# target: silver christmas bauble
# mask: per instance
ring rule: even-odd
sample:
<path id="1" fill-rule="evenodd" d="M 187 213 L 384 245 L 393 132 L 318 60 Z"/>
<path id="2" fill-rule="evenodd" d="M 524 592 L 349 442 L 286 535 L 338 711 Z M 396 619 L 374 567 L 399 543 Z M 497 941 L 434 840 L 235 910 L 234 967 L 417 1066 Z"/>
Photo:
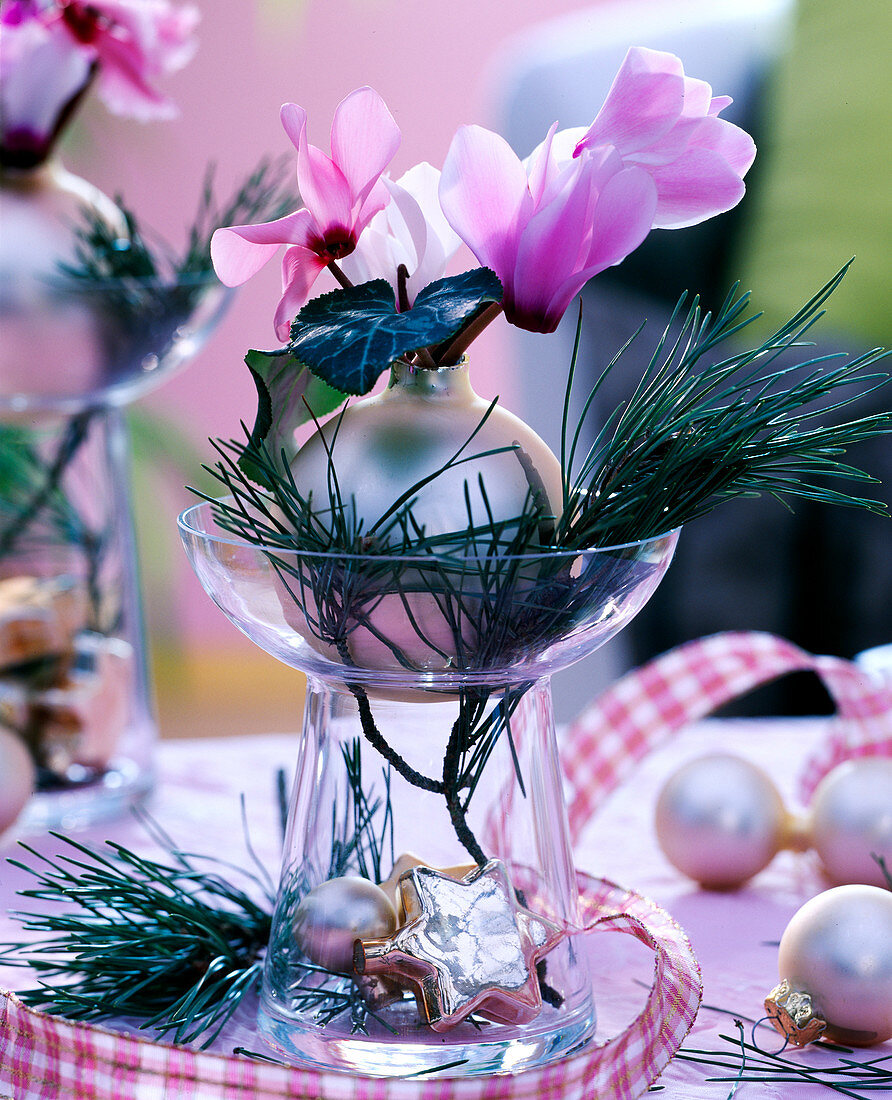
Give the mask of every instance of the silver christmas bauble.
<path id="1" fill-rule="evenodd" d="M 892 868 L 892 758 L 874 756 L 850 760 L 833 769 L 815 789 L 810 808 L 810 831 L 811 841 L 829 878 L 836 884 L 864 883 L 882 887 L 887 884 L 880 866 L 873 856 L 882 856 Z"/>
<path id="2" fill-rule="evenodd" d="M 412 495 L 412 515 L 428 535 L 465 531 L 469 526 L 510 520 L 520 515 L 531 487 L 530 469 L 542 482 L 551 514 L 559 514 L 562 498 L 561 467 L 550 449 L 528 425 L 498 404 L 485 417 L 491 405 L 472 390 L 466 362 L 434 370 L 417 369 L 402 363 L 395 364 L 388 387 L 381 394 L 349 404 L 342 416 L 332 418 L 300 449 L 291 466 L 296 485 L 304 496 L 311 495 L 316 510 L 323 513 L 329 508 L 330 452 L 342 501 L 368 534 L 378 519 L 416 483 L 433 474 L 438 475 Z M 458 455 L 465 460 L 443 470 Z"/>
<path id="3" fill-rule="evenodd" d="M 375 939 L 387 937 L 396 929 L 396 915 L 394 905 L 382 888 L 368 880 L 357 876 L 346 876 L 327 880 L 310 891 L 297 906 L 292 925 L 295 939 L 300 949 L 312 962 L 334 972 L 351 973 L 354 947 L 356 939 Z"/>
<path id="4" fill-rule="evenodd" d="M 107 353 L 103 295 L 94 287 L 87 292 L 64 279 L 63 265 L 76 265 L 76 228 L 84 224 L 85 213 L 103 218 L 110 225 L 125 227 L 119 208 L 93 185 L 65 170 L 53 159 L 30 171 L 0 170 L 0 313 L 4 337 L 0 345 L 0 408 L 8 420 L 21 400 L 75 401 L 100 389 L 105 380 Z"/>
<path id="5" fill-rule="evenodd" d="M 739 886 L 765 867 L 790 840 L 792 826 L 776 787 L 764 771 L 744 759 L 726 753 L 713 753 L 689 762 L 670 777 L 659 796 L 656 809 L 656 832 L 662 850 L 672 864 L 686 875 L 706 887 L 724 889 Z"/>
<path id="6" fill-rule="evenodd" d="M 807 902 L 793 916 L 781 938 L 778 957 L 778 972 L 794 995 L 810 998 L 813 1015 L 827 1023 L 822 1036 L 849 1044 L 870 1045 L 892 1038 L 892 891 L 868 885 L 844 885 L 824 892 Z"/>
<path id="7" fill-rule="evenodd" d="M 348 524 L 355 524 L 380 554 L 401 537 L 375 525 L 396 503 L 411 504 L 413 522 L 429 536 L 457 532 L 459 537 L 446 553 L 487 555 L 486 537 L 461 543 L 469 526 L 487 527 L 515 520 L 528 508 L 531 493 L 542 513 L 558 516 L 562 501 L 561 465 L 544 442 L 527 425 L 497 404 L 494 408 L 472 391 L 465 362 L 452 367 L 424 370 L 397 363 L 386 391 L 348 406 L 343 415 L 331 419 L 302 447 L 291 464 L 296 486 L 311 502 L 322 524 L 331 515 L 332 466 Z M 433 671 L 453 668 L 460 652 L 472 652 L 480 622 L 476 610 L 480 582 L 471 577 L 472 592 L 459 595 L 405 561 L 390 575 L 383 569 L 380 589 L 366 589 L 360 620 L 347 611 L 341 628 L 354 667 L 399 672 L 408 663 L 416 670 Z M 279 592 L 286 621 L 315 647 L 340 662 L 341 657 L 309 630 L 304 616 L 326 618 L 312 602 L 302 609 L 288 592 Z M 430 476 L 430 480 L 411 493 L 412 487 Z M 304 587 L 302 599 L 312 599 Z"/>
<path id="8" fill-rule="evenodd" d="M 14 823 L 24 808 L 34 790 L 36 778 L 35 767 L 31 756 L 21 738 L 10 730 L 0 726 L 0 835 Z"/>

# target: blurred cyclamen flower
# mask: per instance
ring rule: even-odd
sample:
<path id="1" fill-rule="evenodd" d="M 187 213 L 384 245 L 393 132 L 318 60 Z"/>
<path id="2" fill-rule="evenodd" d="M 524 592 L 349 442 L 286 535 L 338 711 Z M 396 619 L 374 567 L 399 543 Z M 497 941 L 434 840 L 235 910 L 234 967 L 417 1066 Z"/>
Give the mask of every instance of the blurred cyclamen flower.
<path id="1" fill-rule="evenodd" d="M 304 207 L 274 222 L 217 229 L 212 240 L 211 253 L 217 275 L 228 286 L 239 286 L 266 264 L 283 244 L 288 246 L 283 258 L 283 294 L 276 311 L 275 324 L 278 339 L 287 340 L 291 321 L 306 301 L 318 276 L 328 265 L 353 253 L 362 232 L 391 197 L 381 176 L 396 152 L 402 135 L 381 97 L 367 86 L 349 94 L 335 109 L 331 130 L 331 157 L 308 143 L 306 110 L 292 103 L 282 106 L 281 121 L 297 152 L 297 181 Z"/>
<path id="2" fill-rule="evenodd" d="M 462 242 L 446 220 L 440 207 L 438 196 L 440 172 L 424 161 L 410 169 L 397 181 L 383 180 L 390 194 L 390 202 L 375 215 L 361 236 L 354 252 L 340 262 L 343 273 L 356 284 L 383 277 L 397 289 L 397 269 L 403 264 L 409 274 L 406 287 L 409 304 L 413 303 L 419 290 L 445 275 L 448 262 Z"/>
<path id="3" fill-rule="evenodd" d="M 751 137 L 718 115 L 730 102 L 729 97 L 713 97 L 709 84 L 686 77 L 680 60 L 674 55 L 635 47 L 630 50 L 592 127 L 557 131 L 556 125 L 523 165 L 503 139 L 478 127 L 465 127 L 456 134 L 444 165 L 439 196 L 448 220 L 480 262 L 492 268 L 503 283 L 505 317 L 519 327 L 542 332 L 554 331 L 573 297 L 592 276 L 621 261 L 642 242 L 651 228 L 682 228 L 732 208 L 744 195 L 743 177 L 756 155 Z"/>
<path id="4" fill-rule="evenodd" d="M 0 156 L 5 165 L 28 168 L 43 161 L 80 98 L 94 80 L 100 98 L 112 112 L 144 120 L 173 117 L 176 107 L 155 88 L 154 80 L 183 66 L 192 56 L 196 43 L 192 36 L 200 16 L 193 6 L 174 8 L 168 0 L 12 0 L 0 9 L 0 120 Z"/>

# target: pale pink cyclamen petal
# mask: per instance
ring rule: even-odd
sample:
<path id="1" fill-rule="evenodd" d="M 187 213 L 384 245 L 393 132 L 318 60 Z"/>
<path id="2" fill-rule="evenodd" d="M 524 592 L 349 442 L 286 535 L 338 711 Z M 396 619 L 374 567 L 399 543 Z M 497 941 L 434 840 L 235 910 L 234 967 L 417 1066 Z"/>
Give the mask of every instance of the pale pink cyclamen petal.
<path id="1" fill-rule="evenodd" d="M 591 248 L 584 267 L 569 278 L 555 291 L 546 308 L 545 315 L 555 320 L 554 327 L 566 311 L 571 302 L 589 280 L 608 268 L 621 262 L 643 242 L 649 232 L 656 203 L 656 188 L 648 174 L 634 167 L 619 172 L 607 183 L 601 193 L 596 210 L 591 239 Z"/>
<path id="2" fill-rule="evenodd" d="M 447 264 L 461 242 L 446 220 L 440 207 L 438 195 L 439 171 L 423 161 L 410 169 L 397 181 L 381 179 L 391 197 L 386 206 L 375 215 L 360 238 L 355 251 L 340 261 L 343 273 L 355 283 L 383 277 L 397 290 L 397 266 L 404 264 L 409 274 L 406 290 L 410 305 L 421 288 L 445 275 Z"/>
<path id="3" fill-rule="evenodd" d="M 400 130 L 383 100 L 372 88 L 364 86 L 349 94 L 339 105 L 334 113 L 331 131 L 331 144 L 332 158 L 338 165 L 349 185 L 354 198 L 354 206 L 361 208 L 368 198 L 374 186 L 399 148 L 401 137 Z"/>
<path id="4" fill-rule="evenodd" d="M 143 60 L 136 43 L 105 34 L 96 40 L 95 47 L 100 67 L 96 86 L 97 92 L 107 107 L 113 114 L 143 121 L 169 119 L 177 116 L 178 111 L 174 103 L 150 84 L 146 77 Z"/>
<path id="5" fill-rule="evenodd" d="M 587 169 L 591 188 L 590 202 L 585 229 L 578 237 L 584 249 L 572 268 L 553 264 L 547 251 L 525 250 L 522 244 L 515 276 L 515 299 L 506 315 L 514 323 L 536 331 L 549 332 L 554 330 L 573 299 L 590 279 L 605 269 L 618 263 L 638 247 L 649 233 L 656 204 L 656 187 L 648 174 L 639 168 L 624 168 L 616 150 L 602 150 Z M 549 279 L 547 283 L 542 279 L 542 265 L 548 265 Z M 532 218 L 527 228 L 527 236 L 535 225 Z M 556 249 L 550 256 L 559 255 Z"/>
<path id="6" fill-rule="evenodd" d="M 725 96 L 714 97 L 708 83 L 684 76 L 681 62 L 674 55 L 637 47 L 630 50 L 595 121 L 576 146 L 575 155 L 604 143 L 617 147 L 627 165 L 638 165 L 651 173 L 658 190 L 658 201 L 654 221 L 654 228 L 680 228 L 695 224 L 737 205 L 746 190 L 742 181 L 755 156 L 755 146 L 749 135 L 717 114 L 732 102 Z"/>
<path id="7" fill-rule="evenodd" d="M 282 275 L 283 293 L 276 310 L 274 323 L 277 339 L 286 343 L 290 336 L 291 322 L 306 302 L 313 284 L 326 266 L 325 261 L 312 249 L 301 246 L 292 246 L 287 249 L 283 257 Z"/>
<path id="8" fill-rule="evenodd" d="M 348 182 L 338 166 L 322 151 L 307 142 L 307 114 L 303 108 L 292 102 L 282 105 L 280 116 L 283 126 L 297 152 L 297 179 L 299 192 L 306 208 L 313 212 L 315 222 L 321 233 L 327 225 L 349 226 L 353 199 Z"/>
<path id="9" fill-rule="evenodd" d="M 439 192 L 441 207 L 449 223 L 481 263 L 495 271 L 504 284 L 512 276 L 520 227 L 529 218 L 533 208 L 526 172 L 520 160 L 503 138 L 479 126 L 462 126 L 453 139 L 442 169 Z"/>
<path id="10" fill-rule="evenodd" d="M 708 113 L 712 116 L 716 116 L 733 103 L 732 97 L 726 95 L 724 96 L 714 96 L 711 101 Z"/>
<path id="11" fill-rule="evenodd" d="M 192 59 L 198 46 L 194 35 L 201 18 L 197 7 L 188 3 L 175 8 L 168 0 L 68 0 L 79 7 L 92 9 L 102 15 L 136 45 L 145 60 L 146 69 L 158 75 L 177 71 Z"/>
<path id="12" fill-rule="evenodd" d="M 646 148 L 662 138 L 682 115 L 685 103 L 685 88 L 682 62 L 673 55 L 634 46 L 628 52 L 613 82 L 606 98 L 584 140 L 584 146 L 591 148 L 601 144 L 613 144 L 624 157 Z"/>
<path id="13" fill-rule="evenodd" d="M 690 150 L 675 163 L 650 170 L 659 195 L 659 199 L 654 217 L 654 228 L 673 229 L 688 227 L 697 224 L 706 218 L 731 209 L 739 203 L 745 192 L 744 182 L 723 157 L 712 150 L 695 148 Z"/>
<path id="14" fill-rule="evenodd" d="M 547 331 L 553 320 L 549 308 L 556 288 L 562 285 L 585 265 L 592 222 L 599 195 L 599 174 L 586 156 L 571 163 L 565 171 L 564 185 L 551 201 L 536 211 L 521 231 L 510 289 L 506 288 L 505 301 L 506 316 L 513 324 L 522 318 L 538 330 Z M 617 156 L 618 168 L 623 167 Z"/>
<path id="15" fill-rule="evenodd" d="M 658 201 L 657 190 L 651 175 L 636 165 L 622 170 L 611 177 L 602 188 L 594 216 L 591 238 L 591 245 L 582 275 L 587 279 L 611 266 L 618 264 L 644 241 L 650 230 Z"/>
<path id="16" fill-rule="evenodd" d="M 740 177 L 744 176 L 754 161 L 756 150 L 753 140 L 744 130 L 717 117 L 709 116 L 700 121 L 691 141 L 691 148 L 707 149 L 722 157 Z"/>
<path id="17" fill-rule="evenodd" d="M 550 128 L 544 140 L 523 163 L 528 175 L 528 187 L 533 201 L 537 206 L 542 200 L 547 188 L 554 185 L 556 177 L 560 171 L 557 161 L 553 154 L 555 136 L 557 133 L 558 123 L 554 122 Z"/>
<path id="18" fill-rule="evenodd" d="M 225 285 L 232 287 L 241 285 L 259 271 L 275 254 L 283 244 L 306 245 L 312 232 L 309 211 L 302 209 L 271 222 L 220 228 L 215 231 L 211 240 L 211 258 L 217 275 Z"/>
<path id="19" fill-rule="evenodd" d="M 0 142 L 7 149 L 28 147 L 38 157 L 53 135 L 62 112 L 89 82 L 94 55 L 91 49 L 73 43 L 67 31 L 58 21 L 49 25 L 32 18 L 20 18 L 17 11 L 4 11 L 3 31 L 0 42 Z"/>

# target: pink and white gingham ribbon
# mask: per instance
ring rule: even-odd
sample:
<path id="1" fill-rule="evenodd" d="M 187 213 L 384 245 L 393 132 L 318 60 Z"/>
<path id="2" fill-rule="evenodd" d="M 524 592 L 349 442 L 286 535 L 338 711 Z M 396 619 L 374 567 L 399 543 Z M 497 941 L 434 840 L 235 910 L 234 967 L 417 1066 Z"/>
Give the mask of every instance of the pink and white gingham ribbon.
<path id="1" fill-rule="evenodd" d="M 245 1058 L 205 1053 L 48 1016 L 28 1009 L 10 993 L 0 998 L 0 1086 L 12 1087 L 17 1100 L 307 1100 L 573 1100 L 631 1100 L 645 1092 L 673 1056 L 693 1023 L 701 997 L 699 968 L 684 933 L 665 911 L 639 895 L 580 873 L 580 925 L 577 935 L 614 931 L 634 936 L 655 953 L 654 979 L 643 1009 L 620 1035 L 549 1066 L 512 1075 L 483 1078 L 414 1080 L 383 1079 L 275 1066 Z M 777 637 L 760 633 L 726 633 L 687 643 L 623 678 L 589 707 L 567 732 L 563 757 L 571 792 L 569 815 L 574 843 L 600 804 L 643 757 L 683 727 L 756 686 L 790 672 L 811 669 L 820 676 L 838 705 L 830 738 L 806 766 L 799 783 L 805 801 L 821 777 L 844 759 L 865 755 L 892 755 L 892 687 L 875 682 L 849 662 L 830 657 L 815 657 Z"/>
<path id="2" fill-rule="evenodd" d="M 800 794 L 805 804 L 822 776 L 847 758 L 868 755 L 892 755 L 892 686 L 875 680 L 849 661 L 827 656 L 814 656 L 776 636 L 758 632 L 727 632 L 686 643 L 621 678 L 582 713 L 567 731 L 562 752 L 564 768 L 571 790 L 569 813 L 571 836 L 574 843 L 607 795 L 623 781 L 641 759 L 689 723 L 708 715 L 723 704 L 771 680 L 796 671 L 812 670 L 820 677 L 838 707 L 829 738 L 806 765 L 799 781 Z"/>
<path id="3" fill-rule="evenodd" d="M 631 1025 L 616 1037 L 549 1066 L 512 1075 L 434 1080 L 384 1079 L 277 1066 L 245 1058 L 197 1051 L 50 1016 L 28 1009 L 11 993 L 0 995 L 0 1088 L 11 1087 L 16 1100 L 285 1100 L 543 1100 L 588 1100 L 595 1097 L 629 1100 L 641 1095 L 662 1071 L 684 1039 L 696 1016 L 701 996 L 700 972 L 687 938 L 668 914 L 646 898 L 605 881 L 580 874 L 577 878 L 580 893 L 581 935 L 615 931 L 633 936 L 655 952 L 653 983 L 645 1004 Z"/>

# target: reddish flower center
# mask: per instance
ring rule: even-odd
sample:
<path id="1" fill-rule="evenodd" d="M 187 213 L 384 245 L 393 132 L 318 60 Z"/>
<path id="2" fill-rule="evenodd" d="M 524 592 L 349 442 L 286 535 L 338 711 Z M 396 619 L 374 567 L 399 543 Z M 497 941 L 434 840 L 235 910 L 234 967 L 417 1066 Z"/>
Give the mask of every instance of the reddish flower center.
<path id="1" fill-rule="evenodd" d="M 74 3 L 68 3 L 63 8 L 62 15 L 64 22 L 75 38 L 83 44 L 90 44 L 95 41 L 99 34 L 101 22 L 101 12 L 89 5 L 81 5 Z"/>
<path id="2" fill-rule="evenodd" d="M 353 252 L 356 246 L 356 237 L 353 232 L 342 226 L 338 226 L 328 229 L 323 237 L 318 237 L 310 242 L 309 247 L 318 255 L 328 261 L 332 261 L 343 258 Z"/>

